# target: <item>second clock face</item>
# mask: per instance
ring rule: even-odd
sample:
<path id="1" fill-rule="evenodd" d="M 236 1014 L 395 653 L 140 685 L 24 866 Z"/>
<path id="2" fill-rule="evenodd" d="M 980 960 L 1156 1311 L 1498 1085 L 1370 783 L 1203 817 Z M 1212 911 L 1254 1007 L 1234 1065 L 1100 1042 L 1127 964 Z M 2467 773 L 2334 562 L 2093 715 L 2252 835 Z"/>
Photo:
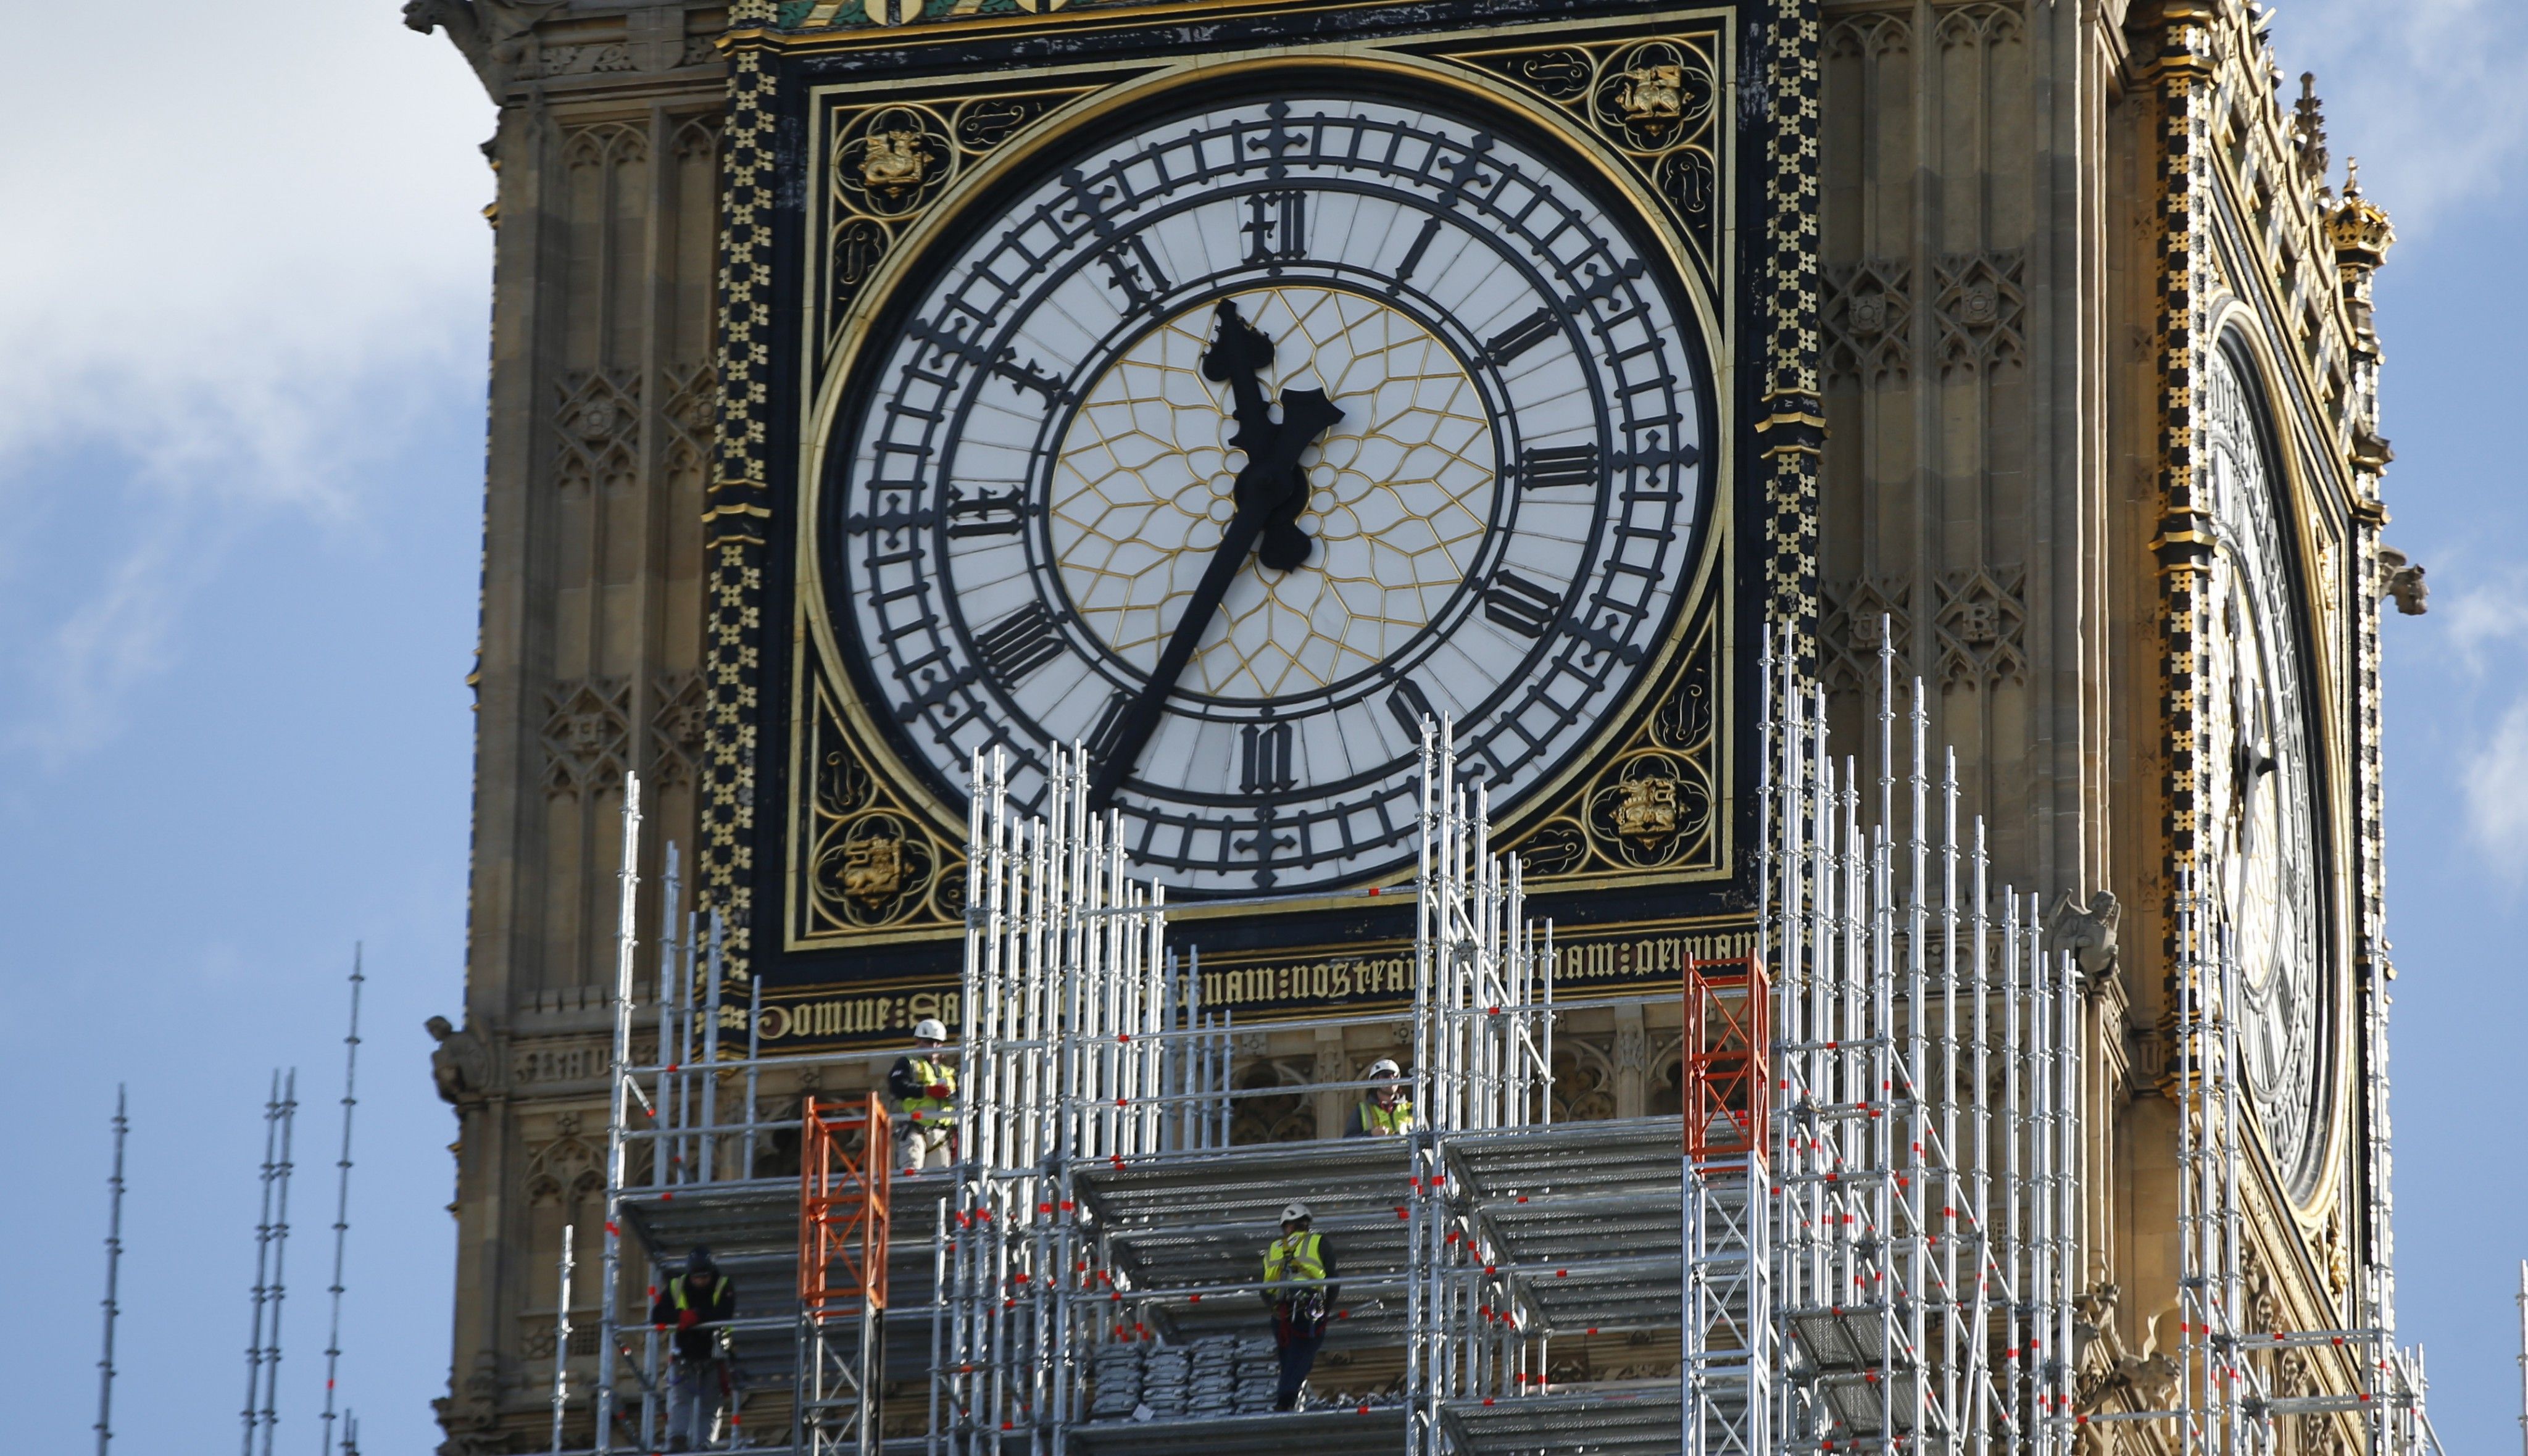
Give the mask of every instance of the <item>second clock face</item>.
<path id="1" fill-rule="evenodd" d="M 1502 803 L 1553 777 L 1598 740 L 1668 643 L 1708 494 L 1709 373 L 1697 324 L 1593 184 L 1471 121 L 1412 106 L 1301 94 L 1213 107 L 1050 160 L 935 270 L 870 371 L 866 406 L 830 449 L 836 506 L 826 521 L 831 609 L 905 747 L 952 792 L 977 749 L 1009 750 L 1021 800 L 1039 797 L 1053 745 L 1082 743 L 1136 859 L 1179 888 L 1244 893 L 1369 877 L 1402 863 L 1414 843 L 1420 723 L 1453 716 L 1463 764 Z"/>
<path id="2" fill-rule="evenodd" d="M 2212 515 L 2220 542 L 2212 569 L 2201 710 L 2212 878 L 2237 958 L 2242 1005 L 2237 1010 L 2248 1091 L 2285 1176 L 2300 1181 L 2323 1130 L 2327 1009 L 2315 764 L 2305 707 L 2306 683 L 2277 484 L 2254 400 L 2235 361 L 2224 349 L 2214 354 L 2206 396 Z"/>

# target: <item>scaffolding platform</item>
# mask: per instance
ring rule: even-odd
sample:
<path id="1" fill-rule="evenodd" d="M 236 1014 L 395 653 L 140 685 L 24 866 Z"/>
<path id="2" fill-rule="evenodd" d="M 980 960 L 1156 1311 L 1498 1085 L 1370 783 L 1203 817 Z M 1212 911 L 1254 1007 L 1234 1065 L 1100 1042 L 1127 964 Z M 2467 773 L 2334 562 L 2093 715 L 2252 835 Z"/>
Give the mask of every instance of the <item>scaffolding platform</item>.
<path id="1" fill-rule="evenodd" d="M 787 1371 L 793 1363 L 796 1326 L 791 1295 L 799 1269 L 800 1179 L 795 1175 L 628 1189 L 620 1199 L 623 1231 L 638 1242 L 654 1268 L 676 1268 L 695 1244 L 707 1245 L 740 1296 L 741 1319 L 731 1330 L 735 1359 L 745 1371 Z M 893 1186 L 893 1235 L 888 1252 L 887 1319 L 884 1325 L 885 1371 L 890 1378 L 926 1378 L 930 1354 L 930 1312 L 936 1301 L 933 1242 L 942 1198 L 953 1196 L 954 1179 L 943 1171 L 896 1175 Z"/>
<path id="2" fill-rule="evenodd" d="M 1532 1316 L 1530 1334 L 1558 1335 L 1676 1328 L 1683 1247 L 1678 1216 L 1682 1171 L 1680 1120 L 1661 1117 L 1458 1135 L 1440 1143 L 1453 1200 L 1464 1209 L 1493 1262 Z"/>
<path id="3" fill-rule="evenodd" d="M 1253 1331 L 1258 1321 L 1257 1297 L 1221 1293 L 1259 1278 L 1262 1251 L 1280 1232 L 1280 1212 L 1293 1200 L 1305 1202 L 1336 1256 L 1343 1294 L 1342 1317 L 1330 1333 L 1330 1348 L 1396 1338 L 1403 1327 L 1402 1299 L 1410 1253 L 1404 1220 L 1411 1167 L 1409 1151 L 1394 1139 L 1363 1139 L 1302 1144 L 1279 1144 L 1130 1159 L 1080 1170 L 1075 1183 L 1081 1203 L 1091 1214 L 1106 1262 L 1117 1276 L 1118 1291 L 1143 1324 L 1176 1340 Z"/>

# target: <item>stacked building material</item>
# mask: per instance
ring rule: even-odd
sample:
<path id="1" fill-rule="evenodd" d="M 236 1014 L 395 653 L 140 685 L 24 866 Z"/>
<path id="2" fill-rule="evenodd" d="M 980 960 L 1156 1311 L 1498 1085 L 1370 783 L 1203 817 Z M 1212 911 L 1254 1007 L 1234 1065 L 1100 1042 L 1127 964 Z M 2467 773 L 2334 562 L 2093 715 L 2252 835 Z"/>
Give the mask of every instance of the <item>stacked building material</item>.
<path id="1" fill-rule="evenodd" d="M 1143 1402 L 1145 1357 L 1150 1347 L 1140 1341 L 1107 1343 L 1094 1348 L 1091 1358 L 1091 1371 L 1094 1387 L 1088 1416 L 1093 1422 L 1131 1419 Z"/>
<path id="2" fill-rule="evenodd" d="M 1280 1379 L 1279 1352 L 1275 1337 L 1268 1334 L 1243 1338 L 1237 1342 L 1238 1378 L 1235 1409 L 1241 1415 L 1272 1410 Z"/>
<path id="3" fill-rule="evenodd" d="M 1234 1414 L 1238 1410 L 1239 1365 L 1239 1340 L 1233 1336 L 1214 1336 L 1193 1342 L 1187 1402 L 1187 1415 L 1210 1417 Z"/>
<path id="4" fill-rule="evenodd" d="M 1154 1418 L 1180 1417 L 1187 1413 L 1190 1376 L 1191 1351 L 1185 1347 L 1159 1345 L 1146 1348 L 1141 1371 L 1141 1403 L 1150 1410 Z"/>

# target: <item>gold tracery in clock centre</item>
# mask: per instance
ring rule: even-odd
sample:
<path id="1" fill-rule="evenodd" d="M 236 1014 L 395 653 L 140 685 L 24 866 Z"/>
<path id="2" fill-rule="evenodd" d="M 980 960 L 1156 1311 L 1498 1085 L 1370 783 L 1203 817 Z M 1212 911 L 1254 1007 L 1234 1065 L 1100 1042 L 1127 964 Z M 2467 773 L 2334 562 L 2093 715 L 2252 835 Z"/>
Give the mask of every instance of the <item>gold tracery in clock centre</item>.
<path id="1" fill-rule="evenodd" d="M 1322 688 L 1381 663 L 1419 632 L 1464 581 L 1484 537 L 1496 488 L 1496 445 L 1482 395 L 1455 354 L 1417 320 L 1380 300 L 1342 289 L 1290 285 L 1232 294 L 1241 312 L 1277 344 L 1265 390 L 1322 388 L 1345 416 L 1302 456 L 1311 491 L 1299 522 L 1316 546 L 1307 563 L 1287 573 L 1248 563 L 1180 682 L 1188 690 L 1235 700 L 1269 700 Z M 1203 378 L 1199 360 L 1214 338 L 1214 304 L 1205 302 L 1140 337 L 1092 384 L 1061 442 L 1049 483 L 1050 537 L 1063 586 L 1091 633 L 1139 671 L 1152 669 L 1234 513 L 1233 487 L 1246 456 L 1228 442 L 1235 429 L 1229 386 Z"/>

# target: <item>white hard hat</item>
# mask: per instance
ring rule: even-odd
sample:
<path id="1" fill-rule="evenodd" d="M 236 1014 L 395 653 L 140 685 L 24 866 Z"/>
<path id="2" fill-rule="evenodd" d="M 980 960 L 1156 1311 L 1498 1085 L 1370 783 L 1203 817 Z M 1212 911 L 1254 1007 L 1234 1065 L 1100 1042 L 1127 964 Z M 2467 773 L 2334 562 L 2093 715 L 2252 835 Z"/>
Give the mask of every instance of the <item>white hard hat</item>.
<path id="1" fill-rule="evenodd" d="M 1400 1079 L 1403 1073 L 1398 1064 L 1391 1059 L 1381 1059 L 1367 1069 L 1366 1078 L 1371 1079 Z"/>
<path id="2" fill-rule="evenodd" d="M 923 1018 L 918 1022 L 914 1029 L 914 1034 L 917 1039 L 923 1039 L 943 1042 L 947 1040 L 947 1032 L 942 1022 L 935 1018 Z"/>
<path id="3" fill-rule="evenodd" d="M 1309 1220 L 1312 1216 L 1308 1206 L 1302 1202 L 1293 1202 L 1287 1206 L 1283 1212 L 1281 1222 L 1285 1223 Z"/>

